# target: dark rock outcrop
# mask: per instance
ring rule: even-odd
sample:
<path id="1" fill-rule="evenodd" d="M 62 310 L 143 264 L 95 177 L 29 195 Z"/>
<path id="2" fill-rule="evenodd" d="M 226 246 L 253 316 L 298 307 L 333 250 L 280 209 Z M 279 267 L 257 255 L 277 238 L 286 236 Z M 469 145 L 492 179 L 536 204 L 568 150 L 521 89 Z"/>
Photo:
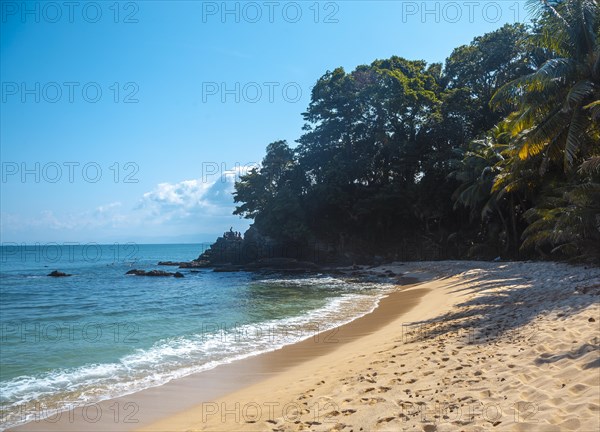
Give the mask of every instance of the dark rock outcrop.
<path id="1" fill-rule="evenodd" d="M 179 268 L 211 267 L 218 272 L 227 272 L 244 270 L 249 271 L 263 271 L 304 272 L 318 271 L 324 266 L 342 267 L 351 266 L 357 263 L 366 264 L 380 264 L 386 260 L 382 257 L 377 257 L 375 261 L 369 252 L 360 248 L 346 248 L 350 250 L 360 250 L 360 254 L 345 252 L 334 244 L 313 239 L 291 240 L 276 240 L 259 232 L 253 225 L 242 235 L 232 230 L 226 232 L 196 259 L 185 265 L 181 263 Z M 175 263 L 165 262 L 164 265 L 174 265 Z"/>
<path id="2" fill-rule="evenodd" d="M 301 261 L 291 258 L 279 258 L 265 258 L 246 264 L 218 264 L 214 266 L 213 271 L 216 272 L 232 272 L 245 271 L 256 272 L 254 271 L 267 272 L 296 273 L 301 273 L 312 272 L 321 270 L 320 266 L 311 262 Z"/>
<path id="3" fill-rule="evenodd" d="M 267 236 L 262 235 L 257 229 L 252 226 L 242 235 L 232 231 L 227 232 L 198 257 L 196 261 L 204 262 L 213 267 L 221 265 L 241 265 L 246 266 L 252 264 L 253 268 L 274 267 L 282 267 L 281 263 L 275 261 L 263 263 L 262 260 L 284 260 L 284 267 L 290 265 L 294 268 L 299 268 L 297 262 L 321 262 L 328 253 L 325 246 L 315 248 L 307 243 L 277 241 Z"/>
<path id="4" fill-rule="evenodd" d="M 161 261 L 156 265 L 163 266 L 175 266 L 181 268 L 205 268 L 210 266 L 210 263 L 207 261 L 194 260 L 190 261 L 179 262 L 173 261 Z"/>
<path id="5" fill-rule="evenodd" d="M 126 275 L 145 276 L 159 277 L 160 276 L 172 276 L 178 278 L 184 277 L 183 273 L 177 272 L 173 273 L 160 270 L 152 270 L 148 271 L 136 269 L 133 269 L 126 272 Z"/>
<path id="6" fill-rule="evenodd" d="M 243 267 L 244 266 L 236 265 L 224 264 L 226 265 L 216 265 L 213 269 L 214 272 L 221 272 L 223 273 L 228 272 L 236 272 L 244 270 Z"/>
<path id="7" fill-rule="evenodd" d="M 222 264 L 239 264 L 247 262 L 244 257 L 244 249 L 243 251 L 244 240 L 240 234 L 230 230 L 229 232 L 225 232 L 222 237 L 219 237 L 214 244 L 213 244 L 194 261 L 199 262 L 208 262 L 211 266 Z"/>
<path id="8" fill-rule="evenodd" d="M 66 277 L 71 276 L 73 275 L 69 274 L 56 270 L 53 271 L 46 276 L 55 277 Z"/>
<path id="9" fill-rule="evenodd" d="M 244 270 L 250 271 L 263 270 L 270 270 L 286 272 L 303 272 L 318 271 L 321 267 L 314 263 L 306 261 L 301 261 L 291 258 L 274 257 L 276 258 L 264 258 L 248 264 L 244 266 Z"/>
<path id="10" fill-rule="evenodd" d="M 179 263 L 179 268 L 205 268 L 210 266 L 210 262 L 209 262 L 205 260 L 191 260 L 193 261 Z"/>

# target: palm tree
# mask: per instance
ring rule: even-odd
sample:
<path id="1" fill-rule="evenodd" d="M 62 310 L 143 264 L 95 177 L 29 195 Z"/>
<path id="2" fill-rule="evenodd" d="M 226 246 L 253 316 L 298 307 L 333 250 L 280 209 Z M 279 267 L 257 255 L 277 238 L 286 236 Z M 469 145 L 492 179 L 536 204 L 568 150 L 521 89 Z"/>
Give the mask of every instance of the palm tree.
<path id="1" fill-rule="evenodd" d="M 463 154 L 463 158 L 458 168 L 448 176 L 456 179 L 462 183 L 453 195 L 455 210 L 461 206 L 470 209 L 471 220 L 478 218 L 487 226 L 495 216 L 500 221 L 505 242 L 504 252 L 516 256 L 519 248 L 519 233 L 518 220 L 539 184 L 539 179 L 535 176 L 536 170 L 531 167 L 531 161 L 520 161 L 510 143 L 510 119 L 500 123 L 493 128 L 481 139 L 473 140 Z"/>
<path id="2" fill-rule="evenodd" d="M 573 260 L 600 263 L 600 183 L 594 182 L 589 182 L 573 186 L 571 185 L 556 188 L 545 195 L 541 203 L 537 206 L 528 210 L 524 216 L 530 223 L 523 233 L 522 249 L 526 250 L 532 248 L 542 255 L 545 255 L 544 250 L 548 250 L 553 254 L 568 258 Z"/>
<path id="3" fill-rule="evenodd" d="M 521 159 L 541 156 L 539 163 L 542 171 L 548 169 L 551 163 L 561 162 L 564 171 L 568 173 L 585 158 L 598 152 L 598 120 L 600 116 L 600 52 L 598 34 L 600 1 L 596 0 L 567 0 L 551 3 L 547 0 L 528 0 L 538 19 L 533 41 L 549 57 L 535 72 L 517 79 L 500 88 L 493 97 L 491 103 L 497 107 L 508 104 L 517 108 L 512 124 L 512 134 Z"/>
<path id="4" fill-rule="evenodd" d="M 544 256 L 547 252 L 584 260 L 599 259 L 600 229 L 600 48 L 598 30 L 600 22 L 600 4 L 598 0 L 567 0 L 551 2 L 547 0 L 530 0 L 529 4 L 537 15 L 532 41 L 546 59 L 535 72 L 510 82 L 498 90 L 490 103 L 495 106 L 510 105 L 516 110 L 506 119 L 511 137 L 503 156 L 502 168 L 496 178 L 492 191 L 507 192 L 533 190 L 537 192 L 532 198 L 535 205 L 523 214 L 529 225 L 523 232 L 521 250 L 532 248 Z"/>

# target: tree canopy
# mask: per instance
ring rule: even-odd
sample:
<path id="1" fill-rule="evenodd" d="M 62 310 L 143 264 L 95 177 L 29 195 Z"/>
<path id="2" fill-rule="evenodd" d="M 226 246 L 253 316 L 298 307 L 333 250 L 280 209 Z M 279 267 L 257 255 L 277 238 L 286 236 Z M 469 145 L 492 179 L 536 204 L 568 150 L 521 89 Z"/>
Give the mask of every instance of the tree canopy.
<path id="1" fill-rule="evenodd" d="M 568 0 L 553 2 L 534 0 L 529 2 L 536 15 L 534 25 L 508 24 L 453 51 L 443 65 L 398 57 L 374 61 L 348 72 L 341 68 L 326 72 L 312 89 L 310 104 L 303 115 L 305 125 L 295 147 L 282 140 L 269 144 L 261 166 L 244 176 L 235 184 L 236 214 L 253 219 L 257 231 L 278 241 L 323 242 L 332 245 L 339 254 L 374 253 L 397 259 L 426 258 L 512 258 L 551 257 L 592 261 L 600 259 L 600 75 L 599 4 L 597 0 Z"/>

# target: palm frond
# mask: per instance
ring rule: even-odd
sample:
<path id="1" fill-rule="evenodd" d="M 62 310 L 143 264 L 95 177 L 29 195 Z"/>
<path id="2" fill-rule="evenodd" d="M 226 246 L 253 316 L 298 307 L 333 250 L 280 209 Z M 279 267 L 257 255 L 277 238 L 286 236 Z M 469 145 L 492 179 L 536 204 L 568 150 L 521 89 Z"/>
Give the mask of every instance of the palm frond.
<path id="1" fill-rule="evenodd" d="M 571 119 L 565 144 L 564 161 L 564 168 L 566 172 L 571 168 L 576 157 L 580 149 L 585 129 L 585 121 L 584 116 L 581 115 L 579 111 L 576 111 Z"/>
<path id="2" fill-rule="evenodd" d="M 547 92 L 557 86 L 561 80 L 563 82 L 566 76 L 570 75 L 575 65 L 571 59 L 565 58 L 554 58 L 546 61 L 539 69 L 532 73 L 516 79 L 502 86 L 492 97 L 490 101 L 490 105 L 497 109 L 507 104 L 514 104 L 522 100 L 523 95 L 529 92 Z"/>
<path id="3" fill-rule="evenodd" d="M 552 140 L 555 137 L 559 135 L 568 127 L 568 123 L 566 121 L 569 116 L 560 109 L 555 107 L 554 111 L 538 124 L 531 132 L 527 134 L 524 142 L 519 152 L 520 159 L 524 160 L 541 153 Z"/>
<path id="4" fill-rule="evenodd" d="M 590 174 L 596 172 L 600 172 L 600 156 L 593 156 L 582 163 L 579 168 L 579 172 L 582 174 Z"/>
<path id="5" fill-rule="evenodd" d="M 581 104 L 584 99 L 588 96 L 592 94 L 596 88 L 596 85 L 590 80 L 585 79 L 578 82 L 570 88 L 565 101 L 563 109 L 565 110 L 569 110 Z"/>

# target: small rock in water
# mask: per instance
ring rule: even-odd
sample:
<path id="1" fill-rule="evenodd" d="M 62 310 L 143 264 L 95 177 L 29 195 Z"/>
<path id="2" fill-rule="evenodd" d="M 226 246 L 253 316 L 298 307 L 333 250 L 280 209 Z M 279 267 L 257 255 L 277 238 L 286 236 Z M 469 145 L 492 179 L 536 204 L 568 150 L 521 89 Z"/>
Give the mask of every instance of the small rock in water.
<path id="1" fill-rule="evenodd" d="M 73 275 L 69 274 L 56 270 L 48 274 L 47 276 L 54 277 L 66 277 L 71 276 Z"/>
<path id="2" fill-rule="evenodd" d="M 161 270 L 154 270 L 146 271 L 137 269 L 133 269 L 126 272 L 126 275 L 145 276 L 157 277 L 160 276 L 173 276 L 177 278 L 181 278 L 185 276 L 179 272 L 172 273 Z"/>
<path id="3" fill-rule="evenodd" d="M 159 270 L 152 270 L 145 273 L 146 276 L 171 276 L 174 274 L 165 271 Z"/>

